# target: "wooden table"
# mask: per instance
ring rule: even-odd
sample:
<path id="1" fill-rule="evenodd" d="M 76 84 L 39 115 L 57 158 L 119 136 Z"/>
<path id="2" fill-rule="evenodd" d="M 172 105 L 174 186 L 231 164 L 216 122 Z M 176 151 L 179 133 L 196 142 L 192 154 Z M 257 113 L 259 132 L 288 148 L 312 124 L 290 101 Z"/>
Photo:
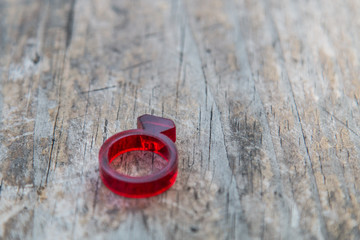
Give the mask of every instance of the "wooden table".
<path id="1" fill-rule="evenodd" d="M 360 239 L 360 203 L 360 0 L 321 0 L 307 1 L 285 0 L 158 0 L 0 0 L 0 239 Z M 111 193 L 99 180 L 98 151 L 105 139 L 117 132 L 136 127 L 136 117 L 145 113 L 172 118 L 177 125 L 177 145 L 179 152 L 179 174 L 176 184 L 164 194 L 148 199 L 127 199 Z"/>

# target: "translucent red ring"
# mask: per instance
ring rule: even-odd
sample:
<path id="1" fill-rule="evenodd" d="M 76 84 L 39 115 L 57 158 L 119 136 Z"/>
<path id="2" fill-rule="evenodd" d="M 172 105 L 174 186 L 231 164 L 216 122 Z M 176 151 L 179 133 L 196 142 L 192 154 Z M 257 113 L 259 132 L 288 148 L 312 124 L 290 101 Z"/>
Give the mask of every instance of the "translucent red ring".
<path id="1" fill-rule="evenodd" d="M 119 195 L 132 198 L 141 198 L 155 196 L 169 189 L 175 183 L 178 169 L 178 155 L 175 143 L 176 130 L 175 125 L 172 120 L 148 115 L 144 115 L 138 118 L 138 129 L 129 130 L 118 133 L 107 139 L 101 147 L 99 153 L 99 168 L 100 176 L 104 184 L 113 192 Z M 144 151 L 150 151 L 159 155 L 168 161 L 167 165 L 158 172 L 150 175 L 139 177 L 133 177 L 119 173 L 110 167 L 110 162 L 120 155 L 126 152 L 139 150 Z"/>

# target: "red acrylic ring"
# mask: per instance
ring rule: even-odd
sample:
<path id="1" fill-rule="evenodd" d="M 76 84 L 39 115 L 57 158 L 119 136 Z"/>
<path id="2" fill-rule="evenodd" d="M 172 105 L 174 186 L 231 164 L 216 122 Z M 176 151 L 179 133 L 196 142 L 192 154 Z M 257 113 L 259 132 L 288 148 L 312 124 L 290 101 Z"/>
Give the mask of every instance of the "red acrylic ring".
<path id="1" fill-rule="evenodd" d="M 103 182 L 110 190 L 119 195 L 132 198 L 139 198 L 155 196 L 169 189 L 175 183 L 178 169 L 178 156 L 175 144 L 176 138 L 176 127 L 173 121 L 169 119 L 148 115 L 143 115 L 137 118 L 138 129 L 127 130 L 116 134 L 106 140 L 100 149 L 99 154 L 99 166 L 100 176 Z M 110 167 L 110 163 L 117 157 L 122 154 L 131 151 L 138 151 L 138 150 L 154 152 L 168 161 L 167 165 L 157 173 L 141 177 L 134 177 L 118 173 Z"/>

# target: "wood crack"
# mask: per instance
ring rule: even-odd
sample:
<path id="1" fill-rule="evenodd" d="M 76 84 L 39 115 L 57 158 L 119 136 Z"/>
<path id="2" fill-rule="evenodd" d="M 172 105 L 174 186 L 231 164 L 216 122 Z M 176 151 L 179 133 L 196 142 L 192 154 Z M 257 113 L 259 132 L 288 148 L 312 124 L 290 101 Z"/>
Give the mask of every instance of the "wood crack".
<path id="1" fill-rule="evenodd" d="M 95 92 L 102 91 L 114 88 L 116 88 L 115 84 L 114 86 L 112 86 L 101 88 L 91 90 L 87 91 L 80 92 L 80 94 L 85 94 Z"/>
<path id="2" fill-rule="evenodd" d="M 360 137 L 360 136 L 356 131 L 349 127 L 347 123 L 345 123 L 334 115 L 335 114 L 330 113 L 326 108 L 322 107 L 319 108 L 321 109 L 326 113 L 329 115 L 339 123 L 345 127 L 345 128 L 358 137 Z"/>
<path id="3" fill-rule="evenodd" d="M 75 6 L 76 0 L 71 0 L 71 4 L 70 9 L 68 15 L 66 26 L 65 31 L 66 29 L 66 50 L 69 47 L 71 42 L 73 33 L 74 17 Z"/>
<path id="4" fill-rule="evenodd" d="M 53 128 L 52 141 L 49 157 L 48 164 L 46 172 L 45 186 L 47 185 L 48 181 L 49 174 L 52 160 L 52 155 L 54 147 L 55 142 L 56 140 L 55 136 L 57 123 L 59 115 L 60 107 L 61 106 L 58 106 L 57 111 Z"/>
<path id="5" fill-rule="evenodd" d="M 138 63 L 125 67 L 120 70 L 125 71 L 140 67 L 149 63 L 153 61 L 151 60 L 144 60 L 146 61 L 142 61 Z"/>
<path id="6" fill-rule="evenodd" d="M 3 177 L 0 182 L 0 201 L 1 199 L 1 195 L 3 184 Z"/>

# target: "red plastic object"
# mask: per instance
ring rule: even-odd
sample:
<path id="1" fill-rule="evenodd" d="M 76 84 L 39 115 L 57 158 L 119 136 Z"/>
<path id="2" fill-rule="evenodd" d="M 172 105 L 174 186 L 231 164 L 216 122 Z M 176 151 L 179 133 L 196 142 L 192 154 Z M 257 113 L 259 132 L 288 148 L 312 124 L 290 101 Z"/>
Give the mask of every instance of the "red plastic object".
<path id="1" fill-rule="evenodd" d="M 178 156 L 175 144 L 176 138 L 176 126 L 172 120 L 150 115 L 143 115 L 137 118 L 138 129 L 134 129 L 121 132 L 114 135 L 105 141 L 100 150 L 99 155 L 99 164 L 100 176 L 104 184 L 113 192 L 122 196 L 134 198 L 139 198 L 155 196 L 169 189 L 175 183 L 178 169 Z M 134 177 L 118 173 L 110 167 L 110 163 L 117 157 L 122 154 L 131 151 L 139 151 L 137 150 L 150 151 L 156 153 L 168 161 L 167 165 L 157 173 L 141 177 Z"/>

